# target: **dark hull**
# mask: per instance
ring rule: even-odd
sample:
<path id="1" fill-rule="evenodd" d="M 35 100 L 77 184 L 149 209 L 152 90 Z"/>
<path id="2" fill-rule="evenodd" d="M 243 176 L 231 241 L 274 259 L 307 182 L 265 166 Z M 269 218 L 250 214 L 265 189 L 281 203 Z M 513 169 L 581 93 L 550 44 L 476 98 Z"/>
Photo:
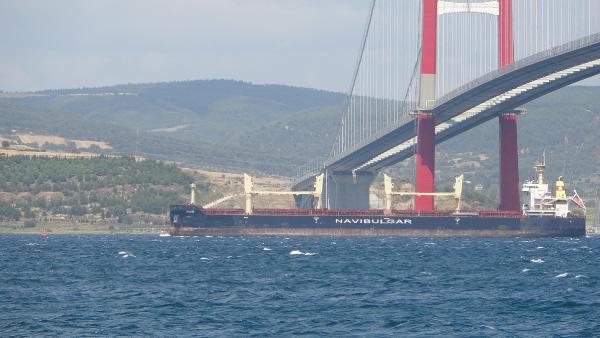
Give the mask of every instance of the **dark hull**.
<path id="1" fill-rule="evenodd" d="M 585 219 L 577 217 L 560 218 L 516 215 L 493 213 L 439 213 L 419 214 L 412 212 L 393 212 L 386 215 L 381 211 L 327 211 L 321 210 L 256 212 L 252 215 L 245 215 L 241 210 L 206 210 L 190 205 L 171 206 L 170 214 L 171 235 L 276 235 L 289 236 L 293 235 L 312 236 L 404 236 L 417 237 L 450 236 L 507 237 L 577 237 L 585 235 Z"/>

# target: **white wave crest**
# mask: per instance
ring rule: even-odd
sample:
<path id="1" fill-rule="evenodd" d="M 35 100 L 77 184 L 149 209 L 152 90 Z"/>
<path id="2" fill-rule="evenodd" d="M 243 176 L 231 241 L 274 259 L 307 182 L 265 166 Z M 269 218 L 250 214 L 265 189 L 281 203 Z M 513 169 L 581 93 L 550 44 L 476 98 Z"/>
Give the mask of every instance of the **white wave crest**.
<path id="1" fill-rule="evenodd" d="M 121 255 L 122 258 L 135 257 L 137 257 L 131 253 L 132 252 L 124 251 L 119 251 L 118 254 Z"/>
<path id="2" fill-rule="evenodd" d="M 535 263 L 545 263 L 543 262 L 545 261 L 540 258 L 533 258 L 535 259 L 531 259 L 530 262 Z"/>
<path id="3" fill-rule="evenodd" d="M 272 251 L 272 249 L 267 247 L 263 247 L 263 251 Z"/>
<path id="4" fill-rule="evenodd" d="M 555 278 L 563 278 L 567 276 L 568 274 L 566 271 L 565 273 L 561 273 L 555 276 Z"/>
<path id="5" fill-rule="evenodd" d="M 311 252 L 303 252 L 299 250 L 293 250 L 288 254 L 293 255 L 297 255 L 312 256 L 317 255 L 317 253 Z"/>

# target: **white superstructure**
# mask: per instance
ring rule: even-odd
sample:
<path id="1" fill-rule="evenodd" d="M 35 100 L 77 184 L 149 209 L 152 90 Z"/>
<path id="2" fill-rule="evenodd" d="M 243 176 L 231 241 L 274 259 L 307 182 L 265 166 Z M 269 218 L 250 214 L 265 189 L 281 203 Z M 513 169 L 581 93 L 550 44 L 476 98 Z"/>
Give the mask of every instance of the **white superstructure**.
<path id="1" fill-rule="evenodd" d="M 554 195 L 549 189 L 549 185 L 544 182 L 545 158 L 545 153 L 541 163 L 535 165 L 536 180 L 525 181 L 522 187 L 522 191 L 528 196 L 526 202 L 523 206 L 523 211 L 525 215 L 531 215 L 561 217 L 567 217 L 569 214 L 569 199 L 566 194 L 564 182 L 561 176 L 556 182 Z"/>

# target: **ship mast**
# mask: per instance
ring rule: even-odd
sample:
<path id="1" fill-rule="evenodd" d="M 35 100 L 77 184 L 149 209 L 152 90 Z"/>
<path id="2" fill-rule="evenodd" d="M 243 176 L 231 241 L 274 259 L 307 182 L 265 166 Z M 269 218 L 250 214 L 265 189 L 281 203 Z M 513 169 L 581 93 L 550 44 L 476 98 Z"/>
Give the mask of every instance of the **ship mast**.
<path id="1" fill-rule="evenodd" d="M 545 154 L 545 150 L 542 155 L 542 162 L 535 165 L 534 167 L 536 172 L 537 180 L 537 184 L 543 184 L 543 180 L 546 163 Z"/>

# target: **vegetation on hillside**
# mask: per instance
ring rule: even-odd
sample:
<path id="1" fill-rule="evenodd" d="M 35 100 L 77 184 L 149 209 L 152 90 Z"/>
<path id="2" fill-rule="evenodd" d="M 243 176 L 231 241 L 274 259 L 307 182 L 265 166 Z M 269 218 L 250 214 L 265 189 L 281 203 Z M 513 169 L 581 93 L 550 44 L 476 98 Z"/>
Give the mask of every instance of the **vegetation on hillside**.
<path id="1" fill-rule="evenodd" d="M 137 161 L 131 158 L 117 158 L 67 159 L 15 156 L 13 157 L 0 157 L 0 220 L 15 221 L 22 219 L 52 220 L 80 218 L 88 221 L 112 219 L 117 222 L 131 222 L 131 215 L 137 213 L 166 216 L 168 205 L 186 201 L 192 178 L 175 166 L 152 160 Z M 200 182 L 200 189 L 207 188 Z"/>
<path id="2" fill-rule="evenodd" d="M 255 85 L 238 81 L 214 80 L 148 84 L 135 84 L 107 87 L 45 91 L 26 98 L 0 98 L 0 118 L 5 122 L 0 129 L 0 135 L 10 134 L 12 129 L 58 135 L 76 139 L 100 140 L 109 142 L 117 153 L 133 154 L 137 146 L 138 154 L 158 159 L 165 159 L 222 171 L 249 171 L 281 175 L 295 175 L 307 161 L 318 162 L 328 154 L 337 130 L 344 96 L 338 93 L 282 86 Z M 520 180 L 530 178 L 533 166 L 545 149 L 548 163 L 548 179 L 565 176 L 569 189 L 575 188 L 589 198 L 598 194 L 595 187 L 600 159 L 600 101 L 596 100 L 600 87 L 584 87 L 570 86 L 526 105 L 527 113 L 519 118 Z M 485 124 L 437 146 L 436 181 L 442 189 L 454 176 L 465 172 L 467 190 L 493 204 L 497 203 L 498 167 L 498 122 L 494 119 Z M 391 168 L 393 176 L 412 180 L 414 167 L 410 160 Z"/>
<path id="3" fill-rule="evenodd" d="M 139 154 L 158 159 L 175 160 L 185 163 L 224 170 L 246 170 L 284 175 L 293 175 L 306 158 L 322 157 L 327 152 L 321 142 L 332 143 L 334 131 L 322 133 L 320 128 L 310 130 L 302 125 L 303 116 L 312 118 L 311 125 L 321 125 L 326 120 L 328 124 L 336 122 L 344 95 L 318 90 L 276 85 L 256 85 L 238 81 L 220 80 L 145 84 L 135 84 L 107 87 L 43 91 L 24 98 L 0 97 L 0 117 L 4 122 L 4 130 L 0 125 L 0 135 L 10 134 L 12 130 L 60 135 L 69 138 L 108 141 L 115 149 L 105 151 L 131 155 L 137 150 Z M 56 150 L 62 147 L 45 145 Z"/>

